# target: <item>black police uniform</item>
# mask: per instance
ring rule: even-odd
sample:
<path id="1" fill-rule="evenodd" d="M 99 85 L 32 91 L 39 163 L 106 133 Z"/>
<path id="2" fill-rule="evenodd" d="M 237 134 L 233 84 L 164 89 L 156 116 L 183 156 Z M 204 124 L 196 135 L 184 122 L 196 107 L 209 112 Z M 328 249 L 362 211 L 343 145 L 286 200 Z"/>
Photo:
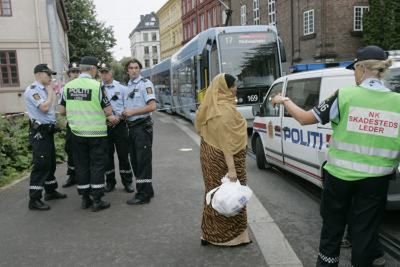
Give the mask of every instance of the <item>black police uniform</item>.
<path id="1" fill-rule="evenodd" d="M 141 204 L 149 202 L 154 195 L 154 192 L 152 184 L 152 154 L 153 132 L 153 123 L 150 113 L 127 117 L 127 123 L 129 128 L 130 152 L 131 162 L 134 174 L 136 177 L 136 186 L 137 192 L 134 199 L 128 201 L 128 204 Z M 147 105 L 148 101 L 155 101 L 155 96 L 152 82 L 140 76 L 134 80 L 130 80 L 128 84 L 128 90 L 125 101 L 125 108 L 132 109 L 141 108 Z"/>
<path id="2" fill-rule="evenodd" d="M 39 209 L 44 210 L 50 207 L 41 202 L 42 190 L 46 189 L 45 200 L 57 199 L 66 197 L 66 195 L 58 193 L 56 190 L 58 186 L 55 176 L 56 164 L 56 156 L 54 140 L 54 134 L 56 130 L 55 123 L 56 123 L 55 110 L 55 106 L 51 106 L 47 112 L 42 112 L 38 107 L 46 101 L 48 96 L 45 87 L 36 80 L 32 85 L 28 86 L 24 94 L 24 99 L 30 120 L 29 135 L 29 141 L 32 148 L 32 156 L 33 164 L 30 179 L 29 195 L 30 197 L 29 209 Z M 35 67 L 35 73 L 45 71 L 51 73 L 45 64 L 41 64 Z"/>
<path id="3" fill-rule="evenodd" d="M 114 155 L 116 149 L 119 163 L 119 170 L 123 186 L 127 192 L 133 192 L 134 190 L 132 186 L 132 171 L 129 159 L 129 146 L 126 145 L 129 142 L 127 126 L 125 120 L 121 120 L 117 125 L 109 126 L 107 130 L 108 136 L 108 161 L 106 167 L 106 193 L 114 190 L 116 182 L 115 176 Z M 107 96 L 111 103 L 114 115 L 121 117 L 124 110 L 125 95 L 127 90 L 127 88 L 114 79 L 110 84 L 103 84 L 103 89 L 107 94 Z M 110 71 L 110 66 L 104 62 L 101 66 L 100 71 Z"/>

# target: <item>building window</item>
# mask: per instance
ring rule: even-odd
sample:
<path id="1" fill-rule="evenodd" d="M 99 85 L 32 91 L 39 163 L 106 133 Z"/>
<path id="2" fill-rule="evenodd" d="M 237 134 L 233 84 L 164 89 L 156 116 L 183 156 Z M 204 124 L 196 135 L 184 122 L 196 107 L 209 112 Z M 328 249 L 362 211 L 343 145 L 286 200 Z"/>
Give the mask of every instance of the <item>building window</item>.
<path id="1" fill-rule="evenodd" d="M 314 10 L 308 10 L 303 13 L 304 29 L 304 35 L 309 35 L 314 33 Z"/>
<path id="2" fill-rule="evenodd" d="M 145 68 L 149 68 L 150 67 L 150 63 L 149 59 L 145 59 Z"/>
<path id="3" fill-rule="evenodd" d="M 157 46 L 152 46 L 152 52 L 153 54 L 157 54 Z"/>
<path id="4" fill-rule="evenodd" d="M 144 46 L 144 54 L 147 55 L 149 54 L 149 47 L 148 46 Z"/>
<path id="5" fill-rule="evenodd" d="M 152 33 L 152 41 L 157 41 L 157 34 L 156 33 Z"/>
<path id="6" fill-rule="evenodd" d="M 11 0 L 0 0 L 0 16 L 10 16 L 12 15 L 11 4 Z"/>
<path id="7" fill-rule="evenodd" d="M 0 86 L 3 87 L 10 87 L 19 86 L 18 67 L 16 55 L 16 51 L 0 51 Z"/>
<path id="8" fill-rule="evenodd" d="M 276 9 L 275 4 L 276 6 L 276 1 L 274 0 L 268 0 L 268 14 L 269 24 L 274 25 L 276 24 Z"/>
<path id="9" fill-rule="evenodd" d="M 253 0 L 253 19 L 254 25 L 259 25 L 260 23 L 260 13 L 259 4 L 259 0 Z"/>
<path id="10" fill-rule="evenodd" d="M 246 5 L 242 5 L 240 9 L 241 25 L 246 25 L 247 20 L 246 15 Z"/>
<path id="11" fill-rule="evenodd" d="M 369 8 L 368 6 L 355 6 L 354 9 L 354 31 L 363 31 L 363 27 L 362 22 L 363 14 L 370 9 Z"/>
<path id="12" fill-rule="evenodd" d="M 193 20 L 192 24 L 193 26 L 193 30 L 192 28 L 193 32 L 193 35 L 191 36 L 195 36 L 197 33 L 197 28 L 196 30 L 197 26 L 196 22 L 197 21 Z"/>
<path id="13" fill-rule="evenodd" d="M 217 12 L 216 8 L 217 7 L 213 8 L 213 24 L 214 26 L 217 25 Z"/>
<path id="14" fill-rule="evenodd" d="M 143 33 L 143 41 L 147 42 L 148 40 L 148 33 Z"/>
<path id="15" fill-rule="evenodd" d="M 200 17 L 201 24 L 200 27 L 201 28 L 200 31 L 203 31 L 205 28 L 205 18 L 204 14 L 201 14 Z"/>
<path id="16" fill-rule="evenodd" d="M 192 0 L 192 9 L 194 9 L 196 5 L 196 0 Z"/>
<path id="17" fill-rule="evenodd" d="M 159 64 L 158 63 L 158 59 L 153 59 L 153 65 Z"/>
<path id="18" fill-rule="evenodd" d="M 209 28 L 213 26 L 212 19 L 212 10 L 209 10 L 208 13 L 208 19 L 207 23 L 208 27 Z"/>

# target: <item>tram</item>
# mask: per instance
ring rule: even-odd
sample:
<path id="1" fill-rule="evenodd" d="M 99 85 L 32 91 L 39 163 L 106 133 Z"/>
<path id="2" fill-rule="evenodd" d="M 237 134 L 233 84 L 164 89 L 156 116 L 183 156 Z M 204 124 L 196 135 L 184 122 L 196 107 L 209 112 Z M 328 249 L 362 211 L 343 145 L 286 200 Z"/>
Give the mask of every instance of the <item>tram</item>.
<path id="1" fill-rule="evenodd" d="M 159 95 L 158 100 L 159 107 L 171 113 L 177 113 L 194 122 L 196 109 L 204 97 L 205 91 L 213 78 L 220 73 L 230 73 L 238 78 L 237 104 L 238 110 L 245 118 L 250 129 L 253 119 L 252 108 L 254 104 L 261 103 L 265 94 L 275 79 L 281 76 L 282 70 L 281 62 L 284 61 L 284 52 L 275 26 L 259 25 L 251 25 L 247 26 L 235 26 L 211 28 L 200 33 L 186 44 L 169 59 L 154 66 L 151 71 L 151 79 Z"/>

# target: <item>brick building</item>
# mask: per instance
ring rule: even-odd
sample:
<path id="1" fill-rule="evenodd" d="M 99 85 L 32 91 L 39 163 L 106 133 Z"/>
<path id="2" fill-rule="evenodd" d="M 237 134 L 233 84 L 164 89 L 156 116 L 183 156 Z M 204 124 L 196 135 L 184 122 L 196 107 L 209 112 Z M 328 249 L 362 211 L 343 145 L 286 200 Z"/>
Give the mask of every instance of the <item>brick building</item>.
<path id="1" fill-rule="evenodd" d="M 182 0 L 182 13 L 183 35 L 183 44 L 190 40 L 200 32 L 212 27 L 221 26 L 224 22 L 224 9 L 218 0 Z"/>
<path id="2" fill-rule="evenodd" d="M 368 8 L 368 0 L 337 0 L 333 1 L 315 0 L 241 0 L 237 1 L 232 1 L 232 6 L 233 14 L 232 19 L 233 25 L 258 24 L 275 24 L 281 37 L 286 51 L 287 61 L 284 65 L 284 71 L 295 70 L 298 64 L 319 63 L 336 63 L 353 59 L 356 49 L 363 45 L 361 44 L 362 30 L 362 15 Z"/>

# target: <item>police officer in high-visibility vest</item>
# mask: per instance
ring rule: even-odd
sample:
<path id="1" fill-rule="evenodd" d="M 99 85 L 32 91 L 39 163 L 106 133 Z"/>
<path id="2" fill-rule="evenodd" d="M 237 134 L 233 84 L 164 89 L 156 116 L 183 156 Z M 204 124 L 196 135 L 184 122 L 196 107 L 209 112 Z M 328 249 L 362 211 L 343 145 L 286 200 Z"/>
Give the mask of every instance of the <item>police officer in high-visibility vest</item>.
<path id="1" fill-rule="evenodd" d="M 106 192 L 110 192 L 114 190 L 116 184 L 114 160 L 114 152 L 117 151 L 119 166 L 119 171 L 125 191 L 131 193 L 135 191 L 132 185 L 132 172 L 129 160 L 129 146 L 126 145 L 129 143 L 127 124 L 122 116 L 124 109 L 125 96 L 127 88 L 114 79 L 111 67 L 108 63 L 102 63 L 99 70 L 103 85 L 113 109 L 113 113 L 118 119 L 118 123 L 115 125 L 109 125 L 107 130 L 108 132 L 108 159 L 106 167 Z"/>
<path id="2" fill-rule="evenodd" d="M 71 130 L 68 123 L 67 122 L 66 128 L 65 147 L 65 151 L 67 154 L 67 172 L 68 178 L 64 184 L 61 186 L 64 188 L 72 186 L 76 184 L 75 170 L 75 166 L 73 162 L 72 146 L 71 141 L 71 137 L 72 135 Z M 71 62 L 68 67 L 67 76 L 68 74 L 68 81 L 71 81 L 79 77 L 80 72 L 79 68 L 79 64 L 76 62 Z M 62 94 L 61 97 L 62 99 Z"/>
<path id="3" fill-rule="evenodd" d="M 88 56 L 81 58 L 80 65 L 81 73 L 79 77 L 68 83 L 64 86 L 64 99 L 61 103 L 60 113 L 67 115 L 67 118 L 72 134 L 71 140 L 73 148 L 73 155 L 75 166 L 76 176 L 78 180 L 78 191 L 82 198 L 81 208 L 86 209 L 92 206 L 92 211 L 97 211 L 111 207 L 110 203 L 102 200 L 104 193 L 104 178 L 105 166 L 107 159 L 107 128 L 106 121 L 113 123 L 117 120 L 112 114 L 112 109 L 106 94 L 101 89 L 100 83 L 93 79 L 97 73 L 97 67 L 98 61 L 95 57 Z M 90 198 L 90 193 L 94 198 Z"/>
<path id="4" fill-rule="evenodd" d="M 393 92 L 386 88 L 381 79 L 391 65 L 391 61 L 387 59 L 387 54 L 378 46 L 368 46 L 357 51 L 357 59 L 348 68 L 354 70 L 356 86 L 350 86 L 339 89 L 336 93 L 308 112 L 298 106 L 289 98 L 278 95 L 272 99 L 272 104 L 282 104 L 287 111 L 298 121 L 302 124 L 326 123 L 332 122 L 333 134 L 331 138 L 328 151 L 327 162 L 324 166 L 324 185 L 321 202 L 321 214 L 323 221 L 317 266 L 338 266 L 341 240 L 350 210 L 350 219 L 352 242 L 352 265 L 356 267 L 369 267 L 377 257 L 376 253 L 378 244 L 378 229 L 381 223 L 385 208 L 389 181 L 394 175 L 399 163 L 400 149 L 399 127 L 400 119 L 400 94 Z"/>
<path id="5" fill-rule="evenodd" d="M 149 203 L 154 194 L 152 183 L 152 154 L 153 132 L 153 122 L 151 118 L 151 112 L 156 109 L 156 104 L 153 84 L 147 79 L 143 78 L 140 74 L 143 65 L 136 59 L 131 59 L 126 63 L 125 68 L 130 78 L 128 85 L 128 90 L 125 99 L 125 109 L 122 114 L 126 118 L 129 129 L 130 151 L 131 162 L 134 173 L 136 177 L 136 186 L 137 192 L 133 198 L 127 201 L 127 204 L 132 205 L 144 204 Z"/>
<path id="6" fill-rule="evenodd" d="M 29 141 L 32 147 L 33 159 L 33 164 L 30 179 L 29 196 L 30 194 L 29 209 L 34 210 L 50 210 L 49 206 L 41 201 L 42 194 L 42 190 L 45 189 L 45 200 L 59 199 L 66 198 L 66 195 L 55 191 L 58 185 L 55 177 L 56 163 L 56 159 L 54 139 L 55 127 L 56 121 L 54 99 L 55 101 L 55 93 L 51 85 L 52 77 L 55 73 L 45 64 L 40 64 L 34 67 L 35 82 L 27 87 L 24 94 L 24 98 L 30 121 L 29 134 Z"/>

